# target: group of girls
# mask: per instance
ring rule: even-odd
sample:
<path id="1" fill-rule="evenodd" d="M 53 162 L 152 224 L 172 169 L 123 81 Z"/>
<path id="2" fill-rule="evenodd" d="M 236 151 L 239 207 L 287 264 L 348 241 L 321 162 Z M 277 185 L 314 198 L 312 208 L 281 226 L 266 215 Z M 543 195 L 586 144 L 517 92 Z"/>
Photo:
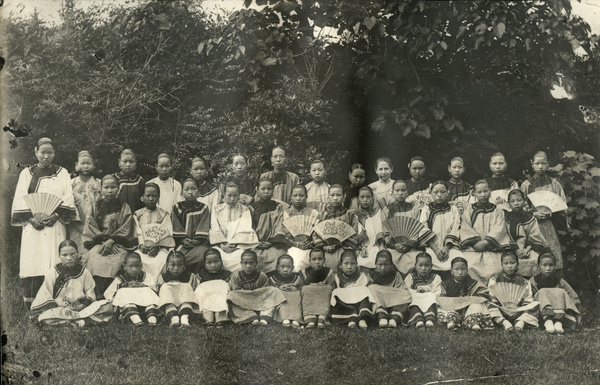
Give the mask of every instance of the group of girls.
<path id="1" fill-rule="evenodd" d="M 50 306 L 62 309 L 58 318 L 99 320 L 111 303 L 118 315 L 140 325 L 143 317 L 151 325 L 163 313 L 172 325 L 188 326 L 190 316 L 199 313 L 207 324 L 222 324 L 226 319 L 265 325 L 274 319 L 291 326 L 323 327 L 330 322 L 365 328 L 374 319 L 382 328 L 407 323 L 418 328 L 432 326 L 437 320 L 437 311 L 452 330 L 464 323 L 473 329 L 489 327 L 494 322 L 507 328 L 514 312 L 502 304 L 503 297 L 485 289 L 488 284 L 513 283 L 515 276 L 504 269 L 504 259 L 517 260 L 519 283 L 542 289 L 561 286 L 572 302 L 557 294 L 546 295 L 544 308 L 541 299 L 524 304 L 526 315 L 540 310 L 545 317 L 579 317 L 578 299 L 561 278 L 562 256 L 551 217 L 527 206 L 527 194 L 540 190 L 551 191 L 565 198 L 560 183 L 546 175 L 549 166 L 545 152 L 536 153 L 532 161 L 534 175 L 520 187 L 505 175 L 507 163 L 502 154 L 494 154 L 490 160 L 491 177 L 477 181 L 472 187 L 461 179 L 466 169 L 462 158 L 453 158 L 449 164 L 450 181 L 427 182 L 425 160 L 418 156 L 409 161 L 410 180 L 392 180 L 393 165 L 389 158 L 378 158 L 375 170 L 380 180 L 365 186 L 365 171 L 359 163 L 351 167 L 348 187 L 327 184 L 325 162 L 316 159 L 310 166 L 312 181 L 302 186 L 297 175 L 286 169 L 286 151 L 276 146 L 271 155 L 273 170 L 262 174 L 256 186 L 249 178 L 247 157 L 238 153 L 232 157 L 233 174 L 217 186 L 209 182 L 207 162 L 197 156 L 191 161 L 189 178 L 180 183 L 172 178 L 172 160 L 168 154 L 159 154 L 156 166 L 158 177 L 146 183 L 136 172 L 136 154 L 124 149 L 119 158 L 120 172 L 104 176 L 101 181 L 93 177 L 94 160 L 88 151 L 79 152 L 76 168 L 79 175 L 71 181 L 63 168 L 53 165 L 54 151 L 52 141 L 43 137 L 35 148 L 39 164 L 22 171 L 13 203 L 13 224 L 24 226 L 21 251 L 21 274 L 25 284 L 25 300 L 36 315 Z M 335 219 L 349 224 L 356 234 L 335 245 L 315 233 L 296 239 L 282 223 L 295 215 L 314 216 L 320 221 Z M 40 222 L 28 208 L 24 196 L 37 192 L 49 192 L 63 199 L 57 211 Z M 417 239 L 405 242 L 395 239 L 385 220 L 405 215 L 424 224 Z M 87 279 L 80 300 L 103 303 L 92 311 L 75 301 L 56 301 L 74 277 Z M 62 249 L 54 245 L 69 238 L 68 250 L 82 256 L 74 265 L 62 261 Z M 508 212 L 489 201 L 497 190 L 508 191 Z M 551 257 L 556 270 L 546 277 L 540 266 Z M 120 295 L 121 289 L 135 289 L 136 295 Z M 450 281 L 443 281 L 432 269 L 445 276 L 451 271 Z M 461 300 L 439 300 L 445 297 L 469 297 Z M 467 271 L 464 275 L 455 274 L 455 268 Z M 520 329 L 522 316 L 513 327 Z M 141 298 L 142 303 L 131 302 L 131 298 Z"/>

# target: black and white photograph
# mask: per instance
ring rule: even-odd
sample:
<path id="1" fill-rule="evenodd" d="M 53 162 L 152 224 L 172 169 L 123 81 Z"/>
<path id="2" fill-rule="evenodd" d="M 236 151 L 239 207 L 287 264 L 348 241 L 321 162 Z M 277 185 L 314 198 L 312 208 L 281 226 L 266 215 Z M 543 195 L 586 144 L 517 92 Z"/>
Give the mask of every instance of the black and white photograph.
<path id="1" fill-rule="evenodd" d="M 520 384 L 600 384 L 600 0 L 0 0 L 0 317 L 2 333 L 2 384 Z"/>

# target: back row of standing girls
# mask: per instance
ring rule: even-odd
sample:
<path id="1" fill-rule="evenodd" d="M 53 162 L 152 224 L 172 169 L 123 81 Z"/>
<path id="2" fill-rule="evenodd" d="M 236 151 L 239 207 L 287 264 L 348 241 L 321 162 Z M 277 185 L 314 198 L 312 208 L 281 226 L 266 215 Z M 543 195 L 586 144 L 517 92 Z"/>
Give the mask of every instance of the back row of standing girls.
<path id="1" fill-rule="evenodd" d="M 159 176 L 147 183 L 136 172 L 136 156 L 132 150 L 124 150 L 119 159 L 120 173 L 103 177 L 101 182 L 92 176 L 93 159 L 87 151 L 80 151 L 76 168 L 80 175 L 69 182 L 66 170 L 53 164 L 54 150 L 51 140 L 44 138 L 37 143 L 36 154 L 39 163 L 22 172 L 13 203 L 13 224 L 24 226 L 22 242 L 20 276 L 26 280 L 26 301 L 31 301 L 42 282 L 44 273 L 57 263 L 56 245 L 66 237 L 65 224 L 69 222 L 69 237 L 85 248 L 83 260 L 96 282 L 96 292 L 100 297 L 120 269 L 127 250 L 136 250 L 141 256 L 145 271 L 157 277 L 163 270 L 168 253 L 175 249 L 185 255 L 187 269 L 197 272 L 203 263 L 204 252 L 212 245 L 221 252 L 225 269 L 232 271 L 240 270 L 240 256 L 245 249 L 254 249 L 258 255 L 259 269 L 269 272 L 274 270 L 277 258 L 287 251 L 294 259 L 297 272 L 308 266 L 309 250 L 320 246 L 325 250 L 327 265 L 336 271 L 344 249 L 355 249 L 359 254 L 358 265 L 371 269 L 375 267 L 375 255 L 379 250 L 389 249 L 400 272 L 406 276 L 414 266 L 416 254 L 423 248 L 433 256 L 434 270 L 450 271 L 449 260 L 463 255 L 469 262 L 471 276 L 485 283 L 494 274 L 500 271 L 500 252 L 517 246 L 520 259 L 535 261 L 535 252 L 551 249 L 561 269 L 562 260 L 556 234 L 548 217 L 536 212 L 531 214 L 523 210 L 525 194 L 539 190 L 550 190 L 564 197 L 561 185 L 547 175 L 548 163 L 545 153 L 537 153 L 531 163 L 536 174 L 522 185 L 522 193 L 512 192 L 509 201 L 514 210 L 507 214 L 489 202 L 491 190 L 515 188 L 515 182 L 504 176 L 506 162 L 502 154 L 493 154 L 490 163 L 492 176 L 471 186 L 461 180 L 465 168 L 463 160 L 455 157 L 448 168 L 452 177 L 449 181 L 430 184 L 424 180 L 425 162 L 418 156 L 409 163 L 412 177 L 409 181 L 394 181 L 390 179 L 393 168 L 390 159 L 378 158 L 376 170 L 380 180 L 364 187 L 365 172 L 361 165 L 353 165 L 349 175 L 351 183 L 347 188 L 326 184 L 325 162 L 318 160 L 311 164 L 312 182 L 300 186 L 298 176 L 286 170 L 286 154 L 283 148 L 275 147 L 272 152 L 273 171 L 262 174 L 257 186 L 247 178 L 248 158 L 239 154 L 232 157 L 233 175 L 218 188 L 209 182 L 207 163 L 200 158 L 192 159 L 189 178 L 181 184 L 172 178 L 172 161 L 167 154 L 159 154 L 156 167 Z M 293 215 L 318 215 L 320 220 L 339 219 L 353 226 L 358 234 L 336 246 L 327 245 L 316 233 L 308 240 L 296 240 L 280 223 Z M 419 237 L 419 244 L 397 245 L 381 225 L 384 220 L 395 216 L 409 216 L 420 220 L 427 227 Z M 50 192 L 62 198 L 64 204 L 44 223 L 39 223 L 27 208 L 22 197 L 33 192 Z M 157 245 L 144 244 L 142 226 L 158 222 L 168 229 L 169 235 Z M 435 201 L 422 208 L 406 202 L 407 196 L 423 190 L 430 191 Z M 448 203 L 463 200 L 463 205 Z"/>

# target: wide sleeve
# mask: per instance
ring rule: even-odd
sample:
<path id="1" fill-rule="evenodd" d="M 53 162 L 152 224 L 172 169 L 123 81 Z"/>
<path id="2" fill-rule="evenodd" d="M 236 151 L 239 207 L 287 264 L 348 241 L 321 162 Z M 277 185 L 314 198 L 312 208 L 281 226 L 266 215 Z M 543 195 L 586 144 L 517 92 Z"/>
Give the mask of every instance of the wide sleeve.
<path id="1" fill-rule="evenodd" d="M 195 226 L 193 238 L 197 240 L 208 240 L 210 231 L 211 223 L 211 212 L 208 207 L 204 207 L 200 212 L 192 214 L 196 217 L 197 223 Z"/>
<path id="2" fill-rule="evenodd" d="M 282 223 L 283 221 L 283 208 L 281 204 L 279 204 L 276 210 L 270 213 L 271 217 L 271 227 L 270 236 L 267 242 L 276 243 L 286 243 L 286 238 L 284 228 Z"/>
<path id="3" fill-rule="evenodd" d="M 439 294 L 438 297 L 446 297 L 447 295 L 447 291 L 446 286 L 444 280 L 441 285 L 441 289 Z"/>
<path id="4" fill-rule="evenodd" d="M 570 284 L 563 279 L 561 279 L 559 284 L 561 288 L 562 288 L 566 291 L 569 296 L 577 306 L 580 306 L 581 302 L 579 297 L 577 294 L 570 285 Z"/>
<path id="5" fill-rule="evenodd" d="M 241 207 L 242 211 L 241 215 L 238 221 L 235 233 L 229 236 L 229 243 L 235 244 L 254 245 L 259 244 L 258 238 L 255 232 L 252 228 L 252 219 L 250 210 L 246 207 L 239 204 L 238 203 L 238 207 Z"/>
<path id="6" fill-rule="evenodd" d="M 532 286 L 530 281 L 526 281 L 526 293 L 523 298 L 520 305 L 523 306 L 530 304 L 534 301 L 533 297 L 533 293 Z"/>
<path id="7" fill-rule="evenodd" d="M 61 168 L 57 176 L 57 182 L 61 184 L 62 194 L 61 198 L 62 202 L 55 212 L 59 215 L 60 222 L 67 224 L 73 219 L 77 217 L 77 210 L 75 205 L 72 186 L 71 179 L 68 172 L 65 168 Z"/>
<path id="8" fill-rule="evenodd" d="M 200 279 L 197 274 L 193 273 L 191 275 L 190 281 L 190 285 L 191 285 L 194 292 L 200 283 Z"/>
<path id="9" fill-rule="evenodd" d="M 550 248 L 548 243 L 540 230 L 538 222 L 536 217 L 532 216 L 531 220 L 523 224 L 523 230 L 525 234 L 525 238 L 524 243 L 525 246 L 531 246 L 531 248 L 539 253 L 544 252 L 549 252 Z"/>
<path id="10" fill-rule="evenodd" d="M 79 302 L 87 306 L 88 306 L 96 300 L 95 289 L 95 282 L 90 272 L 86 269 L 84 269 L 82 277 L 83 277 L 83 285 L 85 297 Z"/>
<path id="11" fill-rule="evenodd" d="M 260 272 L 255 284 L 256 286 L 256 288 L 260 288 L 269 286 L 269 280 L 267 276 L 264 272 Z"/>
<path id="12" fill-rule="evenodd" d="M 31 305 L 31 313 L 30 315 L 32 318 L 40 314 L 44 311 L 58 306 L 53 296 L 53 293 L 57 275 L 56 269 L 54 267 L 45 274 L 43 283 L 35 297 Z"/>
<path id="13" fill-rule="evenodd" d="M 28 194 L 28 188 L 32 178 L 31 172 L 29 168 L 26 168 L 20 173 L 16 188 L 15 190 L 11 213 L 11 225 L 16 226 L 23 226 L 27 224 L 27 220 L 32 217 L 31 211 L 23 198 Z"/>
<path id="14" fill-rule="evenodd" d="M 239 277 L 239 272 L 236 272 L 231 275 L 229 282 L 230 291 L 241 290 L 243 289 Z"/>
<path id="15" fill-rule="evenodd" d="M 227 237 L 223 232 L 219 220 L 220 215 L 221 217 L 221 212 L 226 209 L 225 204 L 224 203 L 216 207 L 210 218 L 210 224 L 209 237 L 211 245 L 216 245 L 222 243 L 227 243 Z"/>
<path id="16" fill-rule="evenodd" d="M 435 277 L 432 283 L 432 292 L 436 294 L 436 296 L 439 296 L 441 294 L 442 288 L 442 280 L 440 276 L 436 274 L 435 273 Z"/>
<path id="17" fill-rule="evenodd" d="M 485 239 L 490 245 L 492 250 L 500 250 L 509 249 L 511 245 L 510 238 L 506 227 L 506 223 L 503 210 L 497 207 L 492 214 L 491 218 L 489 231 L 485 237 Z"/>
<path id="18" fill-rule="evenodd" d="M 120 278 L 119 277 L 115 277 L 109 286 L 105 291 L 104 294 L 104 298 L 107 300 L 112 302 L 113 299 L 117 292 L 119 288 L 120 283 L 122 282 Z"/>
<path id="19" fill-rule="evenodd" d="M 109 234 L 111 239 L 125 248 L 129 248 L 135 246 L 136 238 L 134 234 L 134 225 L 133 216 L 130 209 L 128 204 L 121 204 L 121 208 L 117 216 L 117 226 L 113 234 Z"/>
<path id="20" fill-rule="evenodd" d="M 405 278 L 404 281 L 408 289 L 413 289 L 413 279 L 412 274 L 408 274 Z"/>
<path id="21" fill-rule="evenodd" d="M 162 215 L 164 215 L 161 224 L 163 226 L 168 230 L 169 236 L 161 241 L 160 241 L 158 245 L 162 247 L 170 248 L 175 246 L 175 241 L 173 237 L 173 225 L 171 220 L 171 216 L 166 212 L 163 210 L 159 208 L 156 210 L 160 210 Z"/>

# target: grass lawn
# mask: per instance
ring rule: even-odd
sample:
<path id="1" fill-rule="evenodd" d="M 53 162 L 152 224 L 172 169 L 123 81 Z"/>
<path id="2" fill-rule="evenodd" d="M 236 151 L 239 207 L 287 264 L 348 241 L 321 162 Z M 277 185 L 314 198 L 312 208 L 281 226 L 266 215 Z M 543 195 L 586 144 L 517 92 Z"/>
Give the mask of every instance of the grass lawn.
<path id="1" fill-rule="evenodd" d="M 17 254 L 6 247 L 3 255 L 2 286 L 3 383 L 26 384 L 184 384 L 188 383 L 299 384 L 352 384 L 385 383 L 424 384 L 428 382 L 480 378 L 467 382 L 471 384 L 600 384 L 600 298 L 590 284 L 582 283 L 579 292 L 583 299 L 584 313 L 584 330 L 562 336 L 551 336 L 539 331 L 505 333 L 501 331 L 478 333 L 463 331 L 452 333 L 440 327 L 430 331 L 418 331 L 411 329 L 361 331 L 335 327 L 324 330 L 295 331 L 280 327 L 258 328 L 232 326 L 222 329 L 207 329 L 195 325 L 189 329 L 173 330 L 163 324 L 155 328 L 136 328 L 124 322 L 78 329 L 67 327 L 40 327 L 28 321 L 25 307 L 21 304 L 19 282 L 17 278 Z"/>

